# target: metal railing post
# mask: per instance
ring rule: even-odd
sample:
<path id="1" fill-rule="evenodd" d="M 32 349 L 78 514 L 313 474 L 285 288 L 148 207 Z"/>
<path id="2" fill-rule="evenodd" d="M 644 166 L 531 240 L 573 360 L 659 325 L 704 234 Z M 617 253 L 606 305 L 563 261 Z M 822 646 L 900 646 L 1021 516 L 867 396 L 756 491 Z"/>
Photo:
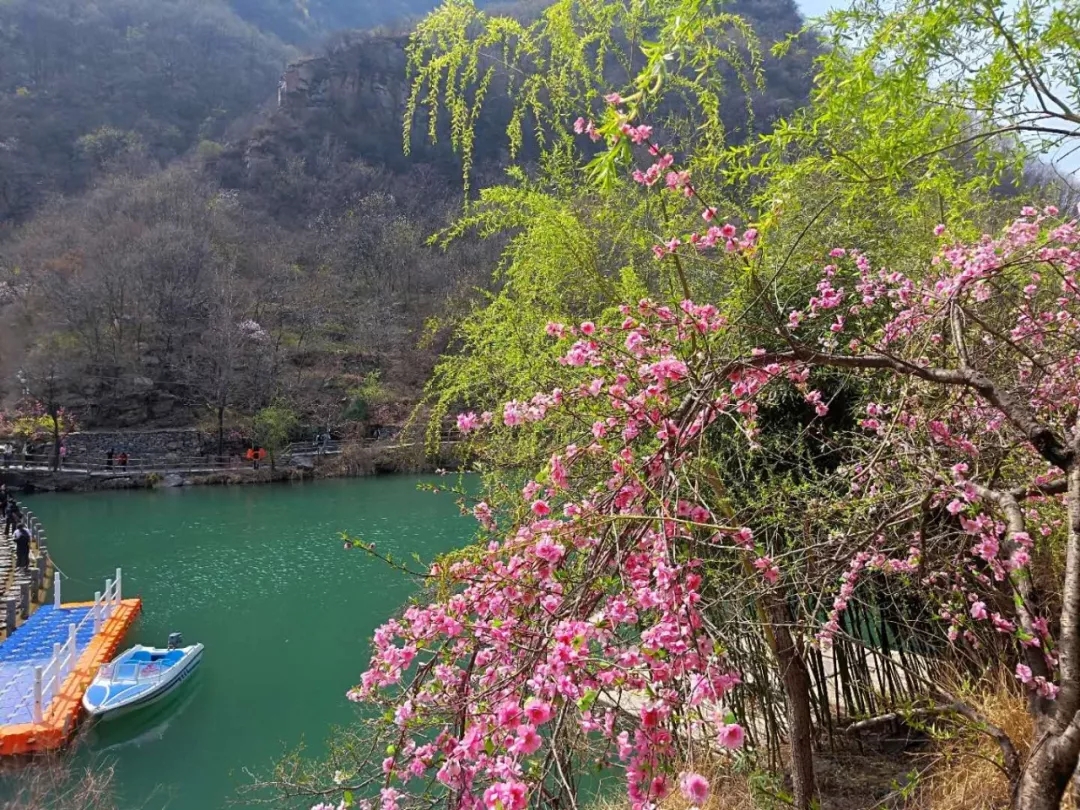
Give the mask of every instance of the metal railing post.
<path id="1" fill-rule="evenodd" d="M 59 571 L 54 573 L 54 607 L 58 609 L 61 605 L 61 575 Z"/>
<path id="2" fill-rule="evenodd" d="M 42 682 L 42 678 L 43 672 L 41 666 L 35 666 L 34 671 L 33 698 L 34 701 L 33 714 L 34 723 L 39 724 L 43 723 Z"/>
<path id="3" fill-rule="evenodd" d="M 94 616 L 94 634 L 96 635 L 100 632 L 101 626 L 101 603 L 102 595 L 100 591 L 96 591 L 95 596 L 94 605 L 92 609 Z"/>
<path id="4" fill-rule="evenodd" d="M 116 602 L 118 606 L 122 600 L 121 590 L 122 574 L 122 569 L 118 567 L 115 572 L 115 580 Z"/>

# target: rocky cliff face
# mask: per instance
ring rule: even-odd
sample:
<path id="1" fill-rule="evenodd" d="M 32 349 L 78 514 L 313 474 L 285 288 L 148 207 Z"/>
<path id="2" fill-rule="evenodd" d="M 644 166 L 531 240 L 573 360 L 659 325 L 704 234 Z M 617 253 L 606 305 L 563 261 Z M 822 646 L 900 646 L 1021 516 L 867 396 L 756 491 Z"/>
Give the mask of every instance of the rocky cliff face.
<path id="1" fill-rule="evenodd" d="M 409 156 L 404 153 L 402 142 L 403 117 L 409 89 L 405 53 L 408 37 L 361 33 L 341 36 L 323 53 L 291 63 L 280 79 L 277 94 L 249 134 L 228 146 L 212 163 L 214 173 L 223 185 L 256 193 L 258 206 L 268 208 L 275 216 L 313 214 L 336 207 L 353 194 L 375 191 L 393 192 L 394 183 L 386 178 L 414 172 L 421 165 L 424 182 L 442 186 L 446 193 L 461 189 L 460 164 L 443 136 L 436 146 L 428 143 L 421 126 L 416 129 Z M 478 126 L 481 133 L 491 128 L 491 137 L 477 136 L 476 165 L 495 165 L 506 158 L 503 130 L 509 115 L 508 101 L 492 96 Z"/>
<path id="2" fill-rule="evenodd" d="M 281 78 L 272 106 L 247 137 L 231 145 L 215 162 L 216 171 L 224 184 L 266 195 L 284 191 L 283 186 L 304 180 L 337 183 L 345 166 L 358 162 L 404 172 L 412 162 L 404 156 L 401 142 L 402 120 L 408 87 L 405 71 L 405 38 L 364 34 L 346 36 L 321 55 L 307 57 L 289 65 Z"/>

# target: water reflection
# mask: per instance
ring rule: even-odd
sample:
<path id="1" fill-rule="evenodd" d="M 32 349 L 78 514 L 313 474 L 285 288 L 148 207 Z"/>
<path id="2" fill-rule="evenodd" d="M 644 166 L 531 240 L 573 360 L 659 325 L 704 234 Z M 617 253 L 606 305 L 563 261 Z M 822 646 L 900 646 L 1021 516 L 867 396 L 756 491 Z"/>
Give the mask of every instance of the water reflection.
<path id="1" fill-rule="evenodd" d="M 88 731 L 88 742 L 102 754 L 109 755 L 130 747 L 138 748 L 160 742 L 176 719 L 192 704 L 201 688 L 201 667 L 178 688 L 157 703 L 114 719 L 95 722 Z"/>

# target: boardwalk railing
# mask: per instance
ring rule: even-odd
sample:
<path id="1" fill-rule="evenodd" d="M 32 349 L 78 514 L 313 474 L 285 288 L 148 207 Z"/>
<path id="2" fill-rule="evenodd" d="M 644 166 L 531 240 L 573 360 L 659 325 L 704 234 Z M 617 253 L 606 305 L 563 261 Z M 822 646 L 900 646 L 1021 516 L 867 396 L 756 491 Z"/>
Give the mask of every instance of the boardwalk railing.
<path id="1" fill-rule="evenodd" d="M 97 591 L 92 607 L 79 622 L 69 624 L 67 638 L 63 644 L 56 642 L 48 662 L 35 667 L 31 688 L 25 692 L 8 716 L 0 719 L 0 724 L 8 723 L 18 716 L 28 705 L 32 705 L 32 717 L 35 724 L 43 723 L 45 709 L 74 668 L 79 657 L 77 641 L 80 633 L 87 625 L 92 623 L 94 634 L 100 632 L 102 626 L 115 612 L 122 600 L 122 571 L 117 567 L 115 579 L 107 579 L 104 593 Z M 55 576 L 54 605 L 60 607 L 59 572 Z M 18 679 L 12 679 L 8 686 L 0 691 L 0 698 L 9 689 L 18 687 Z"/>
<path id="2" fill-rule="evenodd" d="M 334 455 L 342 453 L 344 442 L 333 440 L 322 444 L 311 442 L 305 442 L 293 443 L 289 445 L 282 451 L 281 456 L 285 458 L 293 456 L 318 455 Z"/>
<path id="3" fill-rule="evenodd" d="M 3 603 L 3 612 L 0 616 L 0 628 L 9 636 L 18 623 L 19 617 L 28 618 L 41 590 L 46 584 L 47 571 L 49 563 L 46 532 L 33 512 L 19 504 L 24 522 L 30 530 L 37 547 L 37 564 L 29 569 L 20 571 L 15 568 L 14 547 L 9 538 L 4 538 L 0 543 L 0 552 L 6 546 L 11 555 L 10 559 L 0 559 L 0 599 Z"/>
<path id="4" fill-rule="evenodd" d="M 382 445 L 390 447 L 407 447 L 415 445 L 416 441 L 404 441 L 404 437 L 399 432 L 395 434 L 375 437 L 369 437 L 347 441 L 333 440 L 321 445 L 316 442 L 306 442 L 289 444 L 280 454 L 283 459 L 292 456 L 315 456 L 320 454 L 327 455 L 339 454 L 348 446 L 371 447 Z M 452 443 L 462 440 L 462 434 L 452 430 L 444 430 L 440 435 L 440 443 Z"/>
<path id="5" fill-rule="evenodd" d="M 114 459 L 111 464 L 103 458 L 90 458 L 82 454 L 64 458 L 58 471 L 91 475 L 122 476 L 134 473 L 209 472 L 228 470 L 247 466 L 251 463 L 239 457 L 194 456 L 129 457 L 125 465 Z M 47 472 L 53 470 L 53 458 L 51 454 L 32 454 L 8 462 L 0 461 L 0 470 Z"/>
<path id="6" fill-rule="evenodd" d="M 206 473 L 249 468 L 253 462 L 237 455 L 224 457 L 211 454 L 195 455 L 164 454 L 160 456 L 129 456 L 123 465 L 115 455 L 111 463 L 105 457 L 79 452 L 64 457 L 60 462 L 59 471 L 100 477 L 123 476 L 135 473 Z M 285 460 L 294 457 L 329 455 L 340 455 L 347 446 L 368 447 L 382 445 L 393 447 L 412 446 L 416 442 L 404 442 L 400 434 L 345 440 L 332 440 L 324 443 L 314 442 L 302 442 L 292 443 L 276 454 L 277 459 Z M 0 458 L 0 470 L 47 472 L 53 470 L 54 458 L 51 452 L 18 454 L 9 459 Z M 439 438 L 442 443 L 452 443 L 462 438 L 456 431 L 444 431 Z"/>

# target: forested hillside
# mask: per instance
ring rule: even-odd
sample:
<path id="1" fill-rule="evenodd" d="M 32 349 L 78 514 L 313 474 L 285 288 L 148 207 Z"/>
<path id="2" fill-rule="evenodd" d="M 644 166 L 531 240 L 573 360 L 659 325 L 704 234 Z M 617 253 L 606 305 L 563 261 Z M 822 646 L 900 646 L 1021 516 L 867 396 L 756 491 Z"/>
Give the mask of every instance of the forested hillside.
<path id="1" fill-rule="evenodd" d="M 427 238 L 452 222 L 462 203 L 461 165 L 444 132 L 433 146 L 417 131 L 406 156 L 401 133 L 409 82 L 406 72 L 407 33 L 338 31 L 306 57 L 285 44 L 353 21 L 373 25 L 393 9 L 383 4 L 235 2 L 208 0 L 103 0 L 97 4 L 15 0 L 0 5 L 0 83 L 0 219 L 8 232 L 0 243 L 4 341 L 0 354 L 0 383 L 9 404 L 24 394 L 61 401 L 87 425 L 192 424 L 241 425 L 257 410 L 280 400 L 310 423 L 397 423 L 415 403 L 448 333 L 426 325 L 466 310 L 491 280 L 502 243 L 465 237 L 446 250 L 426 245 Z M 808 98 L 814 43 L 804 39 L 782 58 L 766 57 L 764 89 L 752 89 L 753 127 L 748 127 L 746 96 L 735 90 L 720 108 L 735 142 L 797 108 Z M 478 130 L 474 180 L 498 178 L 509 159 L 504 132 L 513 106 L 497 81 Z M 801 21 L 792 0 L 732 4 L 760 31 L 764 47 L 798 30 Z M 521 16 L 535 15 L 542 3 L 515 6 Z M 404 4 L 407 14 L 425 10 L 425 3 Z"/>
<path id="2" fill-rule="evenodd" d="M 65 0 L 7 0 L 0 4 L 0 227 L 26 218 L 51 193 L 76 194 L 98 173 L 120 166 L 147 162 L 158 167 L 185 153 L 201 140 L 219 138 L 230 124 L 268 99 L 291 52 L 277 39 L 244 22 L 217 0 L 102 0 L 90 4 Z"/>

